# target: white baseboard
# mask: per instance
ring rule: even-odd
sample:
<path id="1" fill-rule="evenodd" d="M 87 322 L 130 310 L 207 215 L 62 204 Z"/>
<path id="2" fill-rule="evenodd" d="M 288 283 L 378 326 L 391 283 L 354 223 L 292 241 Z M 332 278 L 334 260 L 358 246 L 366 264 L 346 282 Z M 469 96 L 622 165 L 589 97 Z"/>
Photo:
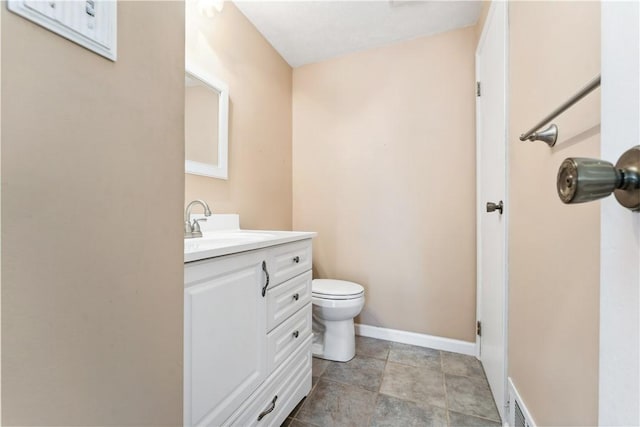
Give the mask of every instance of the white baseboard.
<path id="1" fill-rule="evenodd" d="M 509 413 L 507 419 L 507 425 L 514 427 L 521 427 L 523 424 L 516 421 L 515 407 L 516 401 L 524 419 L 524 427 L 536 427 L 536 424 L 526 406 L 514 384 L 510 376 L 508 378 L 509 400 Z"/>
<path id="2" fill-rule="evenodd" d="M 429 335 L 392 329 L 378 327 L 360 324 L 355 324 L 355 329 L 356 335 L 374 338 L 435 349 L 468 355 L 476 356 L 476 343 Z"/>

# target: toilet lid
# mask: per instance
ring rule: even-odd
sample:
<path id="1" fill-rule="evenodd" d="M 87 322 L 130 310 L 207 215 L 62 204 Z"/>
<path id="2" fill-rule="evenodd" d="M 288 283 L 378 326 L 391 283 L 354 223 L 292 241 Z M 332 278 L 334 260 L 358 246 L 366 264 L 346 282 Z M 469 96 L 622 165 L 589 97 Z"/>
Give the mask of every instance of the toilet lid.
<path id="1" fill-rule="evenodd" d="M 312 294 L 319 297 L 329 299 L 339 299 L 356 298 L 364 293 L 364 289 L 361 285 L 351 282 L 339 280 L 327 279 L 314 279 L 312 282 Z"/>

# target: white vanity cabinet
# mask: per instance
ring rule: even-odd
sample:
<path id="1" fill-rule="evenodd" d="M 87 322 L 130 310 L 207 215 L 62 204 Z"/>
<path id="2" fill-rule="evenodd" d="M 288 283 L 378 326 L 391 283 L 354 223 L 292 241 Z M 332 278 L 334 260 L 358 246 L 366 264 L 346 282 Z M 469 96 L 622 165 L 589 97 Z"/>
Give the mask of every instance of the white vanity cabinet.
<path id="1" fill-rule="evenodd" d="M 185 264 L 184 335 L 184 424 L 202 426 L 238 425 L 279 426 L 311 388 L 311 240 L 308 239 L 191 262 Z"/>

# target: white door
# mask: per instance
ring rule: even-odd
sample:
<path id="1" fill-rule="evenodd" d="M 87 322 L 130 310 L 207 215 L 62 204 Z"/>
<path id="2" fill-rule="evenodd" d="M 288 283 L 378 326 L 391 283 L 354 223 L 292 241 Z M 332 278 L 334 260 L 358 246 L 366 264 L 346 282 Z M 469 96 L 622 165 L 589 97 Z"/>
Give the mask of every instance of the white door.
<path id="1" fill-rule="evenodd" d="M 478 355 L 482 363 L 501 417 L 505 420 L 506 370 L 506 305 L 507 301 L 506 286 L 506 236 L 508 208 L 506 177 L 507 154 L 506 150 L 507 128 L 506 124 L 507 98 L 507 2 L 492 2 L 476 53 L 476 73 L 480 86 L 480 94 L 477 98 L 477 184 L 478 224 L 477 233 L 478 267 L 477 318 L 481 326 L 481 333 L 478 337 Z M 499 208 L 487 213 L 487 203 L 500 204 L 504 205 L 503 212 Z"/>
<path id="2" fill-rule="evenodd" d="M 600 319 L 599 425 L 640 425 L 640 213 L 630 211 L 620 206 L 613 196 L 601 201 L 601 252 Z M 640 144 L 640 32 L 639 28 L 640 12 L 638 2 L 602 2 L 602 61 L 601 158 L 614 163 L 622 153 L 633 146 Z"/>

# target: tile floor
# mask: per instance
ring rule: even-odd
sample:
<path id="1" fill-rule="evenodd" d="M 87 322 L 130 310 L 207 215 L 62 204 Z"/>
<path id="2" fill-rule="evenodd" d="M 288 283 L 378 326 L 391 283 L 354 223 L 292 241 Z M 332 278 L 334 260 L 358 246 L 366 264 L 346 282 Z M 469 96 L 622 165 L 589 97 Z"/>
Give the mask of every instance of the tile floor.
<path id="1" fill-rule="evenodd" d="M 498 413 L 481 364 L 473 357 L 425 348 L 356 336 L 356 358 L 346 363 L 332 362 L 313 358 L 313 387 L 311 393 L 290 415 L 283 425 L 288 427 L 387 426 L 399 427 L 412 426 L 500 426 Z"/>

